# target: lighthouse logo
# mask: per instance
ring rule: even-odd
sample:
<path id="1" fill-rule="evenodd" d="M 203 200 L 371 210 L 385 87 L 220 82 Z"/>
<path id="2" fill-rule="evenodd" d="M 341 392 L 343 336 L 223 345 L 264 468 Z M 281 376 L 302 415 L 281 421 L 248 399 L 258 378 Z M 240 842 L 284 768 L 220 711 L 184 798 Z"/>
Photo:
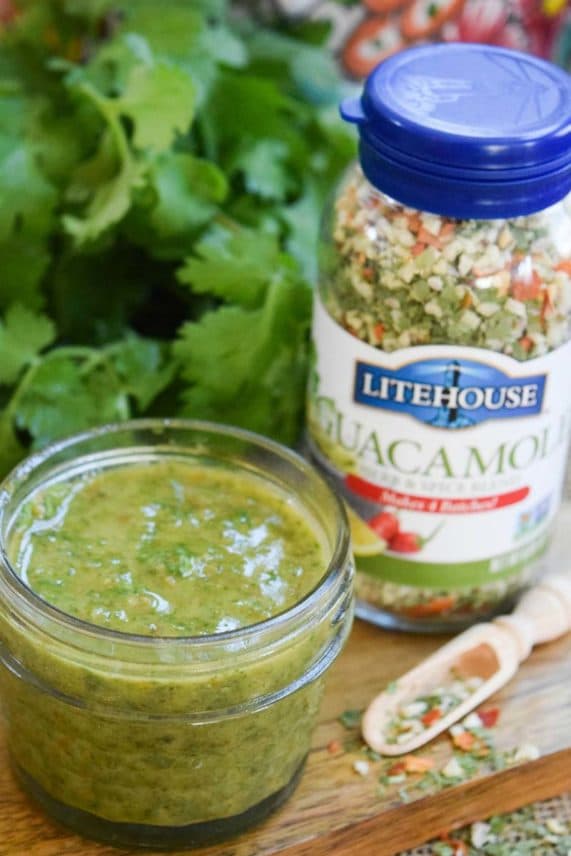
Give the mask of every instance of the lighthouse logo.
<path id="1" fill-rule="evenodd" d="M 506 419 L 539 414 L 542 409 L 546 378 L 542 374 L 513 378 L 496 367 L 471 360 L 438 358 L 410 363 L 394 370 L 362 362 L 356 362 L 353 397 L 356 404 L 403 413 L 431 426 L 452 430 L 471 427 L 492 419 Z"/>

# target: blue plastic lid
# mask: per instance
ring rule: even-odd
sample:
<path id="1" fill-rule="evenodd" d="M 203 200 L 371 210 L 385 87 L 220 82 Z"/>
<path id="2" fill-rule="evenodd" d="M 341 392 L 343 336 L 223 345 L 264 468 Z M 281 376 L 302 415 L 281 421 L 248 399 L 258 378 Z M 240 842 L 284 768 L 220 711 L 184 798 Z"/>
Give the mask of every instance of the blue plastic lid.
<path id="1" fill-rule="evenodd" d="M 461 44 L 424 45 L 402 51 L 383 61 L 367 79 L 362 98 L 343 103 L 341 113 L 346 120 L 358 124 L 360 136 L 360 158 L 363 171 L 374 186 L 404 205 L 452 217 L 481 219 L 511 217 L 539 211 L 563 198 L 571 189 L 571 75 L 550 63 L 517 51 L 485 45 Z"/>

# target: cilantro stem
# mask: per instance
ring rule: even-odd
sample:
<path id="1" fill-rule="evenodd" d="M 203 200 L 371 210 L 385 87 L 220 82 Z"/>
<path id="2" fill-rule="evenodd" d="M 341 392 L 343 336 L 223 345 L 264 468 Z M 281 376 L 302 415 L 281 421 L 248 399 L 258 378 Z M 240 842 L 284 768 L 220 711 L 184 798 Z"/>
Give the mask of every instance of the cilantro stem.
<path id="1" fill-rule="evenodd" d="M 112 100 L 103 96 L 89 83 L 83 83 L 78 86 L 78 90 L 88 98 L 93 103 L 107 123 L 110 131 L 115 143 L 120 160 L 125 164 L 131 163 L 131 155 L 126 135 L 119 119 L 119 113 Z"/>
<path id="2" fill-rule="evenodd" d="M 85 362 L 81 368 L 81 374 L 86 375 L 102 364 L 109 364 L 109 358 L 122 347 L 123 343 L 117 342 L 105 346 L 98 350 L 91 348 L 84 348 L 85 352 Z M 65 351 L 65 355 L 73 357 L 77 355 L 68 352 L 75 350 L 73 348 L 62 348 L 59 352 Z M 80 347 L 76 350 L 82 350 Z"/>
<path id="3" fill-rule="evenodd" d="M 243 227 L 235 220 L 230 217 L 226 214 L 222 212 L 218 212 L 214 219 L 216 223 L 220 225 L 225 227 L 235 233 L 239 232 Z"/>

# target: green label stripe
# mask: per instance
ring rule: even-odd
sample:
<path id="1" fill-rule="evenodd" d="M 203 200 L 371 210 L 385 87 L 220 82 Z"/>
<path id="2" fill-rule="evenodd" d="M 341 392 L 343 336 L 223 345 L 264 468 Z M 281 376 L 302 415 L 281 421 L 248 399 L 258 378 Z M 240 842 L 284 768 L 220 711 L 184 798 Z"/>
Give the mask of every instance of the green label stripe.
<path id="1" fill-rule="evenodd" d="M 482 560 L 460 563 L 426 563 L 386 554 L 364 557 L 356 556 L 357 569 L 381 580 L 412 586 L 446 588 L 450 589 L 468 587 L 487 583 L 514 575 L 542 556 L 549 545 L 551 531 L 543 533 L 526 544 L 499 555 Z"/>

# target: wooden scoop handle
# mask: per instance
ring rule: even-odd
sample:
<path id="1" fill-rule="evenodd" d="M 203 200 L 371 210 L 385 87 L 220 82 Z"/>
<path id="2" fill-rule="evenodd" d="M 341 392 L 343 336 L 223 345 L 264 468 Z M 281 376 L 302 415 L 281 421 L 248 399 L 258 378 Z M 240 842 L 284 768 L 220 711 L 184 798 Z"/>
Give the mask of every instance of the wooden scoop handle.
<path id="1" fill-rule="evenodd" d="M 385 690 L 376 696 L 369 705 L 362 719 L 362 733 L 369 746 L 376 751 L 388 756 L 407 754 L 415 750 L 463 717 L 509 681 L 536 644 L 553 640 L 571 630 L 571 576 L 550 575 L 524 595 L 513 614 L 496 618 L 493 622 L 475 625 L 449 642 L 420 664 L 400 678 L 394 695 L 388 696 Z M 470 696 L 420 733 L 412 733 L 405 743 L 389 743 L 386 739 L 386 728 L 394 711 L 398 706 L 439 685 L 449 677 L 451 665 L 463 677 L 478 676 L 484 681 Z"/>
<path id="2" fill-rule="evenodd" d="M 511 615 L 501 616 L 494 620 L 494 624 L 510 633 L 516 643 L 520 662 L 526 659 L 535 645 L 556 639 L 571 630 L 571 576 L 554 574 L 547 577 L 523 596 L 516 609 Z"/>

